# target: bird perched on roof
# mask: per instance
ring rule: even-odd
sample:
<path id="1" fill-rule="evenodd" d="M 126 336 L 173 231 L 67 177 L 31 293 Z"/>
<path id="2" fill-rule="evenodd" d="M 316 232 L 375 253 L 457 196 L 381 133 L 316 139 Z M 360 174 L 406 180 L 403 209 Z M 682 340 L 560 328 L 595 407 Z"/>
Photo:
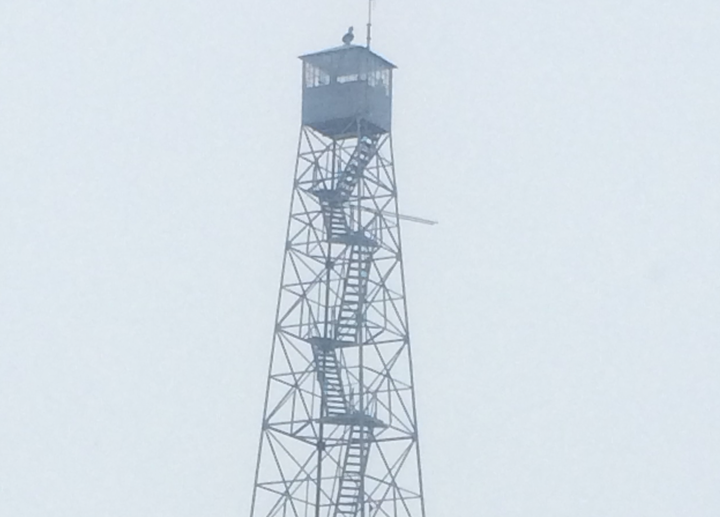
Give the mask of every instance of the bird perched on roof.
<path id="1" fill-rule="evenodd" d="M 349 27 L 348 31 L 342 38 L 342 42 L 346 45 L 350 45 L 354 38 L 353 30 L 353 26 Z"/>

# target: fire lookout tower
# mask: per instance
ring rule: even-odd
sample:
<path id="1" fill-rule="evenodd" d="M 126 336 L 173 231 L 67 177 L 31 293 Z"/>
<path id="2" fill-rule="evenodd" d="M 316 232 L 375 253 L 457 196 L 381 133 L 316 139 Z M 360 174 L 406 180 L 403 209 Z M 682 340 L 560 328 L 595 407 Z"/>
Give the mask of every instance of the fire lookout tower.
<path id="1" fill-rule="evenodd" d="M 267 387 L 251 517 L 424 517 L 424 510 L 414 392 L 391 133 L 392 80 L 394 65 L 368 48 L 347 43 L 342 46 L 302 56 L 303 70 L 302 122 Z"/>

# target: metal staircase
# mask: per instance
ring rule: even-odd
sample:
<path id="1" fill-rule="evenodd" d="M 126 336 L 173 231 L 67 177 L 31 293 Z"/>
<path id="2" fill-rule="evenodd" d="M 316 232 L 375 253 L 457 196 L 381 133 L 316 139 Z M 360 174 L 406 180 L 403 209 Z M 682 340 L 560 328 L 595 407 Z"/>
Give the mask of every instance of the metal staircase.
<path id="1" fill-rule="evenodd" d="M 337 310 L 335 330 L 335 340 L 339 342 L 354 343 L 361 337 L 357 335 L 361 317 L 362 306 L 366 295 L 370 264 L 375 247 L 367 244 L 361 244 L 350 246 L 349 255 L 341 300 Z"/>
<path id="2" fill-rule="evenodd" d="M 336 491 L 335 517 L 357 516 L 363 500 L 364 478 L 370 446 L 374 438 L 372 429 L 382 423 L 360 411 L 343 383 L 344 370 L 338 348 L 361 345 L 362 312 L 367 292 L 370 267 L 377 244 L 361 230 L 354 230 L 351 225 L 346 208 L 366 168 L 376 152 L 377 137 L 363 136 L 358 139 L 356 147 L 343 170 L 339 172 L 333 182 L 333 188 L 318 188 L 312 189 L 321 207 L 327 242 L 347 246 L 342 289 L 335 312 L 332 337 L 311 339 L 315 366 L 324 402 L 323 418 L 325 422 L 348 427 L 344 458 L 340 467 L 342 474 Z"/>
<path id="3" fill-rule="evenodd" d="M 377 141 L 376 137 L 366 136 L 361 136 L 358 140 L 357 145 L 345 169 L 339 177 L 334 189 L 345 201 L 351 195 L 357 183 L 363 172 L 375 153 Z"/>
<path id="4" fill-rule="evenodd" d="M 325 417 L 345 416 L 348 412 L 349 406 L 345 392 L 341 376 L 341 369 L 335 349 L 327 345 L 315 344 L 313 348 L 314 357 L 318 378 L 325 401 Z"/>
<path id="5" fill-rule="evenodd" d="M 332 202 L 326 196 L 321 196 L 320 199 L 326 233 L 328 242 L 344 242 L 344 240 L 350 233 L 350 229 L 347 220 L 347 218 L 343 204 Z M 334 191 L 325 191 L 329 193 Z"/>
<path id="6" fill-rule="evenodd" d="M 365 169 L 376 152 L 377 138 L 370 136 L 363 136 L 358 139 L 357 145 L 345 167 L 336 177 L 332 188 L 316 188 L 313 192 L 318 198 L 322 212 L 326 234 L 326 238 L 328 242 L 349 244 L 348 238 L 356 237 L 351 230 L 345 210 L 348 201 Z"/>
<path id="7" fill-rule="evenodd" d="M 335 508 L 335 516 L 356 516 L 362 502 L 364 485 L 363 480 L 367 463 L 369 450 L 373 437 L 372 428 L 362 425 L 356 425 L 351 427 L 339 484 Z"/>

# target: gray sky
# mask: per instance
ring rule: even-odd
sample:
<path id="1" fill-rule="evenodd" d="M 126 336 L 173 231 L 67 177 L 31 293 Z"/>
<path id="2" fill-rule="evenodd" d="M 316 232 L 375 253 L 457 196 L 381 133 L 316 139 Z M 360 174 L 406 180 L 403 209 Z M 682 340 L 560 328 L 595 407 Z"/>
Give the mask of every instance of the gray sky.
<path id="1" fill-rule="evenodd" d="M 720 4 L 716 1 L 445 1 L 377 0 L 374 49 L 400 66 L 395 76 L 394 144 L 403 212 L 441 220 L 440 227 L 404 225 L 404 238 L 428 517 L 450 515 L 564 517 L 716 517 L 720 512 L 720 118 Z M 239 516 L 248 513 L 299 123 L 300 77 L 298 55 L 336 45 L 349 24 L 362 38 L 365 6 L 362 1 L 93 1 L 35 2 L 7 0 L 0 3 L 0 242 L 0 513 L 12 517 Z"/>

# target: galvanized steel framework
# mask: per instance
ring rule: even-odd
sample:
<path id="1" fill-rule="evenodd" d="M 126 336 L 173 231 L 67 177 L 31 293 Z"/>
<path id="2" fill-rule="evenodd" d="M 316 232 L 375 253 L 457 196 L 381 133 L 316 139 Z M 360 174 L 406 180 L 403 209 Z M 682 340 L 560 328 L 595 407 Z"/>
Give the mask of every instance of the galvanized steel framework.
<path id="1" fill-rule="evenodd" d="M 424 517 L 418 438 L 397 201 L 397 190 L 390 135 L 357 120 L 340 135 L 326 136 L 306 125 L 301 130 L 268 382 L 251 516 L 312 517 L 380 516 Z"/>

